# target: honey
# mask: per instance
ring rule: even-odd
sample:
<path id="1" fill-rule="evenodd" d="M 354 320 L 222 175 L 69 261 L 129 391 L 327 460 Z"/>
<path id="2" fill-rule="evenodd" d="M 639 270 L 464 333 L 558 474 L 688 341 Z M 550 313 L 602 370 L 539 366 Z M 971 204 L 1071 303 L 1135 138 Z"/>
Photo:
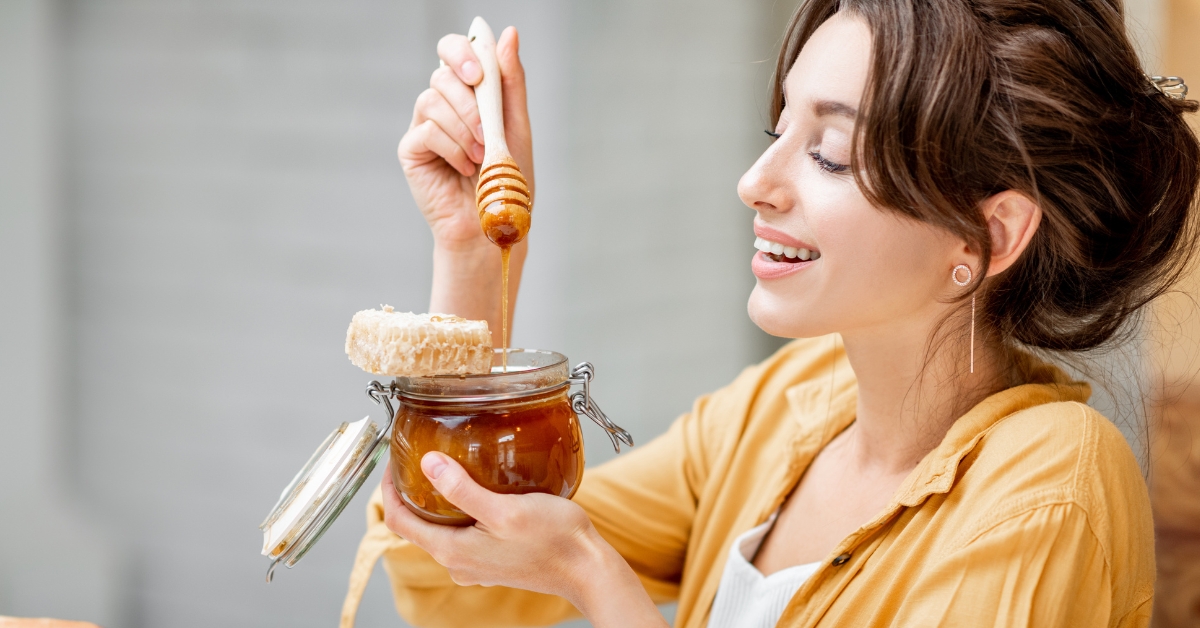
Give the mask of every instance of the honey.
<path id="1" fill-rule="evenodd" d="M 507 371 L 508 364 L 507 361 L 508 337 L 509 325 L 508 321 L 509 307 L 509 292 L 508 285 L 511 247 L 502 247 L 501 251 L 502 269 L 502 279 L 501 283 L 502 293 L 501 303 L 502 315 L 502 333 L 501 348 L 503 357 L 502 360 L 502 370 Z"/>
<path id="2" fill-rule="evenodd" d="M 509 260 L 512 247 L 526 237 L 531 225 L 531 196 L 524 177 L 516 163 L 510 157 L 483 166 L 480 173 L 476 197 L 481 227 L 486 237 L 501 249 L 502 261 L 502 320 L 501 349 L 508 349 L 508 292 Z M 502 368 L 507 369 L 505 352 Z"/>
<path id="3" fill-rule="evenodd" d="M 509 157 L 484 166 L 480 172 L 476 198 L 481 228 L 488 239 L 502 249 L 507 249 L 524 239 L 530 229 L 532 201 L 527 183 L 517 164 Z"/>
<path id="4" fill-rule="evenodd" d="M 430 451 L 439 451 L 455 459 L 478 484 L 491 491 L 504 494 L 545 493 L 570 499 L 578 487 L 584 471 L 584 452 L 578 419 L 569 399 L 565 358 L 556 353 L 515 351 L 511 371 L 500 371 L 498 364 L 491 375 L 402 379 L 396 418 L 390 442 L 392 480 L 404 504 L 417 515 L 436 524 L 471 525 L 475 520 L 445 499 L 431 484 L 421 468 L 421 458 Z M 563 359 L 553 364 L 536 364 L 545 355 Z"/>

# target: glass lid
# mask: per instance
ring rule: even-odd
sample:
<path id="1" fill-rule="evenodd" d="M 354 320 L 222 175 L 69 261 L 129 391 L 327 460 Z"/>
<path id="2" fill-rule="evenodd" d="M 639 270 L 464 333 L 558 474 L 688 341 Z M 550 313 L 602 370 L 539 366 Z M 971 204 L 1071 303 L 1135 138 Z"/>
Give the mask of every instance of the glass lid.
<path id="1" fill-rule="evenodd" d="M 352 499 L 387 449 L 387 444 L 377 425 L 367 417 L 352 423 L 343 423 L 326 438 L 281 494 L 278 501 L 260 527 L 264 534 L 262 554 L 273 560 L 267 575 L 268 582 L 272 579 L 274 568 L 282 561 L 289 569 L 301 559 Z"/>

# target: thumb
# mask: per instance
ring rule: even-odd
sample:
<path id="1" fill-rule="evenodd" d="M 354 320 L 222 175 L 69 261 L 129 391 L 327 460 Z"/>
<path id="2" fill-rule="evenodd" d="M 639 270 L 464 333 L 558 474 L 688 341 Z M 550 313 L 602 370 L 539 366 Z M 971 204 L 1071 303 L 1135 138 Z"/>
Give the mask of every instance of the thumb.
<path id="1" fill-rule="evenodd" d="M 501 80 L 506 121 L 514 115 L 518 116 L 521 123 L 527 125 L 527 107 L 525 73 L 519 55 L 520 42 L 518 33 L 515 27 L 509 26 L 502 33 L 496 48 L 497 59 L 501 72 Z"/>
<path id="2" fill-rule="evenodd" d="M 422 470 L 436 488 L 448 501 L 474 518 L 485 523 L 492 519 L 492 513 L 497 512 L 499 507 L 497 500 L 500 496 L 484 488 L 474 481 L 460 464 L 443 453 L 432 451 L 423 456 L 421 462 Z"/>

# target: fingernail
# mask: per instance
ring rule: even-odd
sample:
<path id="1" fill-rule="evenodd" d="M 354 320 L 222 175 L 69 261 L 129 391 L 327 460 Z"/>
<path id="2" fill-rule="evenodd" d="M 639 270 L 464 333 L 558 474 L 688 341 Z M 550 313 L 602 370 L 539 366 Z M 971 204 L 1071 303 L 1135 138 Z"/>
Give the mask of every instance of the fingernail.
<path id="1" fill-rule="evenodd" d="M 482 128 L 481 124 L 476 126 L 475 130 L 476 134 L 476 137 L 480 139 L 481 140 L 481 142 L 484 137 L 483 129 Z"/>
<path id="2" fill-rule="evenodd" d="M 475 144 L 472 153 L 474 161 L 478 162 L 482 162 L 484 155 L 485 151 L 483 145 Z"/>
<path id="3" fill-rule="evenodd" d="M 480 67 L 476 62 L 468 60 L 462 64 L 462 71 L 464 78 L 468 81 L 476 81 L 482 79 L 482 73 Z"/>
<path id="4" fill-rule="evenodd" d="M 444 471 L 448 465 L 444 455 L 436 452 L 428 452 L 422 459 L 422 468 L 426 476 L 432 480 L 437 480 Z"/>

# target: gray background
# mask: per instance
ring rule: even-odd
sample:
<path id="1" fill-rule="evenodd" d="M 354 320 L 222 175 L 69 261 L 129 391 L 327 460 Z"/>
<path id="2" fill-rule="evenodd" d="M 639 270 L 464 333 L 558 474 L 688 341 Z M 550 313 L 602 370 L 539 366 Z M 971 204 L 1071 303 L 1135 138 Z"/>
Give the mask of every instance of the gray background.
<path id="1" fill-rule="evenodd" d="M 444 32 L 463 32 L 474 14 L 521 28 L 536 143 L 538 211 L 514 335 L 516 346 L 554 349 L 598 365 L 596 394 L 611 416 L 644 442 L 658 433 L 700 393 L 719 386 L 778 345 L 751 325 L 743 310 L 750 287 L 751 215 L 736 198 L 735 182 L 765 145 L 765 96 L 775 48 L 793 3 L 768 0 L 466 2 L 445 0 L 264 1 L 0 0 L 0 425 L 0 614 L 88 619 L 111 627 L 335 626 L 363 519 L 365 490 L 308 558 L 267 586 L 257 524 L 313 447 L 336 425 L 374 410 L 361 390 L 370 377 L 348 364 L 341 347 L 352 312 L 387 302 L 403 310 L 426 310 L 432 243 L 395 160 L 395 147 L 436 62 L 435 43 Z M 359 626 L 399 626 L 381 569 L 363 601 Z M 1152 58 L 1161 7 L 1149 0 L 1131 6 Z M 613 456 L 599 430 L 585 427 L 591 464 Z"/>

